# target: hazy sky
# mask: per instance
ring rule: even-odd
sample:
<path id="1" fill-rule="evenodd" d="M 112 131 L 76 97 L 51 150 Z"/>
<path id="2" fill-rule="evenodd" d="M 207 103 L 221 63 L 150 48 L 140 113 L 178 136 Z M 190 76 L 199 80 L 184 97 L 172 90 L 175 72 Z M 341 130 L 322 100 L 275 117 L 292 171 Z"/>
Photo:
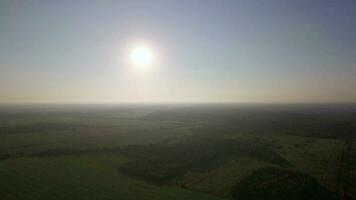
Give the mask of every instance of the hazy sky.
<path id="1" fill-rule="evenodd" d="M 0 102 L 208 102 L 351 102 L 356 102 L 356 0 L 257 0 L 232 1 L 214 0 L 144 0 L 140 1 L 126 0 L 84 1 L 60 0 L 44 1 L 26 0 L 20 1 L 0 0 Z M 127 53 L 134 45 L 146 45 L 152 49 L 155 61 L 145 70 L 138 70 L 129 61 Z"/>

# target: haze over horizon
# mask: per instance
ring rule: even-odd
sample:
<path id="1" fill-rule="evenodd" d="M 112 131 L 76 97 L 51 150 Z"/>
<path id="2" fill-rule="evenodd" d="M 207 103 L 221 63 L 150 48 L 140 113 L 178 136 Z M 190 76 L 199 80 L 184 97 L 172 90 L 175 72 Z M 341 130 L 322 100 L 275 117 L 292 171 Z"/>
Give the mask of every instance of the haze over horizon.
<path id="1" fill-rule="evenodd" d="M 160 0 L 146 1 L 32 1 L 2 0 L 0 6 L 0 103 L 86 103 L 109 102 L 113 103 L 128 102 L 333 102 L 356 102 L 356 2 L 351 0 L 335 1 L 311 0 L 289 1 L 276 0 L 262 1 L 215 1 L 211 0 L 181 1 Z M 134 46 L 147 46 L 150 51 L 142 56 L 139 51 L 133 64 L 128 57 Z M 145 64 L 145 68 L 134 67 L 134 63 Z"/>

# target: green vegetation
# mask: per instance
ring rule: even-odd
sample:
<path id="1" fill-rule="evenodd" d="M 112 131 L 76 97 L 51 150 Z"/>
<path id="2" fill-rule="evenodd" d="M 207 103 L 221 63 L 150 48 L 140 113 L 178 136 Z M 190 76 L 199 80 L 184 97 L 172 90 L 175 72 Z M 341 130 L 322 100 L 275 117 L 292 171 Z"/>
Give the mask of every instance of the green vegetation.
<path id="1" fill-rule="evenodd" d="M 124 154 L 135 161 L 129 162 L 121 167 L 120 170 L 129 174 L 141 177 L 157 182 L 163 182 L 192 170 L 207 170 L 224 164 L 227 160 L 238 159 L 244 157 L 250 157 L 259 160 L 282 166 L 290 166 L 290 164 L 281 156 L 267 148 L 248 143 L 242 143 L 237 140 L 223 140 L 211 138 L 200 139 L 193 137 L 189 137 L 182 141 L 172 144 L 160 144 L 141 146 L 129 146 L 123 150 Z"/>
<path id="2" fill-rule="evenodd" d="M 356 198 L 356 144 L 355 130 L 356 124 L 356 106 L 340 107 L 336 105 L 323 106 L 313 105 L 203 105 L 188 106 L 176 105 L 98 106 L 67 106 L 19 108 L 13 107 L 0 109 L 0 197 L 6 199 L 145 199 L 234 199 L 259 199 L 261 195 L 267 199 L 349 199 Z"/>
<path id="3" fill-rule="evenodd" d="M 177 199 L 218 200 L 218 198 L 182 189 L 166 186 L 159 187 L 137 180 L 132 179 L 117 173 L 116 167 L 125 162 L 125 158 L 118 156 L 97 155 L 99 156 L 64 156 L 53 158 L 22 158 L 14 160 L 8 160 L 0 163 L 0 187 L 1 199 L 71 199 L 76 200 L 81 199 L 85 200 L 94 199 L 145 199 L 149 200 L 170 199 Z"/>
<path id="4" fill-rule="evenodd" d="M 299 172 L 288 170 L 284 170 L 276 168 L 265 168 L 256 171 L 251 175 L 241 180 L 235 187 L 232 192 L 233 197 L 236 199 L 265 200 L 273 200 L 277 199 L 284 200 L 293 200 L 316 199 L 330 200 L 337 199 L 337 195 L 329 191 L 318 183 L 315 179 L 308 175 Z"/>

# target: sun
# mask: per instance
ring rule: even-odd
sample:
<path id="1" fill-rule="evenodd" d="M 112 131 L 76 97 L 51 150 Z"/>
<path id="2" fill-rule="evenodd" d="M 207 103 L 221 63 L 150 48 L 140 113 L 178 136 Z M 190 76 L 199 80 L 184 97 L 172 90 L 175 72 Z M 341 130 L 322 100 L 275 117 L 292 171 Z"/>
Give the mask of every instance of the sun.
<path id="1" fill-rule="evenodd" d="M 130 56 L 130 58 L 133 64 L 137 66 L 147 66 L 151 64 L 153 59 L 153 57 L 152 50 L 149 48 L 144 46 L 140 46 L 132 49 Z"/>

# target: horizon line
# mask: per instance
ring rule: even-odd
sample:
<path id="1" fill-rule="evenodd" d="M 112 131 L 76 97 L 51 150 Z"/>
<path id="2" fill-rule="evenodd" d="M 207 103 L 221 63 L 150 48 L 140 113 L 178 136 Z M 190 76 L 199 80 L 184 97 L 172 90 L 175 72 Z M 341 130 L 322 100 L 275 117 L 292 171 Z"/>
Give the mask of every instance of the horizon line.
<path id="1" fill-rule="evenodd" d="M 318 102 L 316 101 L 304 101 L 306 102 L 299 101 L 291 102 L 293 101 L 283 102 L 277 102 L 279 101 L 273 102 L 250 102 L 228 101 L 215 101 L 207 102 L 209 101 L 203 102 L 194 101 L 188 102 L 190 101 L 184 102 L 179 101 L 175 102 L 0 102 L 0 105 L 131 105 L 143 104 L 152 105 L 159 105 L 166 104 L 166 105 L 173 104 L 356 104 L 356 101 L 337 101 L 333 102 L 323 101 Z"/>

